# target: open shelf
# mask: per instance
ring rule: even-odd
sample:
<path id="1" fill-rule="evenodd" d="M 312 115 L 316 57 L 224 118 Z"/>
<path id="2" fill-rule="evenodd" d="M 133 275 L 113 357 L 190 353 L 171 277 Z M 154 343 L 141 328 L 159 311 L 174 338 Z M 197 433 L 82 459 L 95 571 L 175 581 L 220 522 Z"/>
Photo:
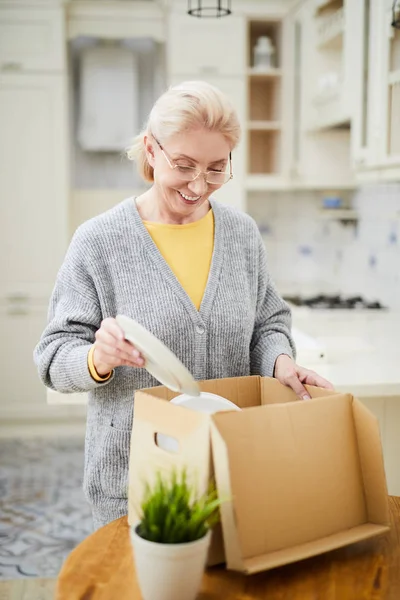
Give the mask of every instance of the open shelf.
<path id="1" fill-rule="evenodd" d="M 328 49 L 340 49 L 343 44 L 343 36 L 345 24 L 345 19 L 344 8 L 342 7 L 335 11 L 318 20 L 317 31 L 317 47 L 321 49 L 323 48 Z"/>
<path id="2" fill-rule="evenodd" d="M 248 171 L 252 174 L 278 174 L 280 171 L 280 132 L 272 130 L 250 130 L 248 136 L 249 160 Z"/>
<path id="3" fill-rule="evenodd" d="M 297 191 L 308 190 L 323 191 L 328 188 L 332 188 L 345 191 L 349 190 L 354 191 L 355 184 L 343 183 L 337 184 L 337 181 L 325 181 L 324 183 L 318 182 L 308 181 L 304 183 L 300 181 L 296 182 L 288 180 L 279 175 L 269 175 L 251 174 L 246 177 L 246 181 L 245 185 L 248 192 L 274 191 L 277 190 L 290 190 Z M 324 214 L 329 211 L 327 209 Z M 400 218 L 400 213 L 397 217 Z"/>
<path id="4" fill-rule="evenodd" d="M 273 56 L 274 63 L 273 67 L 278 69 L 281 65 L 281 25 L 279 21 L 251 20 L 248 23 L 248 67 L 252 70 L 254 63 L 254 58 L 253 53 L 257 40 L 261 36 L 266 36 L 270 38 L 273 46 L 275 48 L 275 52 Z"/>
<path id="5" fill-rule="evenodd" d="M 321 209 L 319 212 L 319 217 L 323 219 L 332 220 L 355 221 L 359 219 L 357 211 L 350 209 L 342 209 Z"/>
<path id="6" fill-rule="evenodd" d="M 255 78 L 251 77 L 248 82 L 249 98 L 249 121 L 276 121 L 280 119 L 281 109 L 281 80 L 274 78 Z"/>
<path id="7" fill-rule="evenodd" d="M 343 0 L 314 0 L 315 14 L 318 16 L 322 16 L 334 12 L 343 7 Z"/>
<path id="8" fill-rule="evenodd" d="M 333 89 L 329 91 L 315 96 L 311 102 L 314 108 L 312 121 L 308 123 L 307 130 L 311 132 L 320 130 L 337 128 L 350 130 L 351 117 L 348 111 L 348 106 L 343 106 L 343 99 L 342 88 L 340 84 L 337 89 Z"/>
<path id="9" fill-rule="evenodd" d="M 247 121 L 248 175 L 253 178 L 253 184 L 257 186 L 257 178 L 268 178 L 268 189 L 283 187 L 281 174 L 282 80 L 281 59 L 282 27 L 280 21 L 272 20 L 250 19 L 248 23 L 248 37 L 247 41 L 248 51 L 247 73 L 248 107 Z M 274 49 L 272 67 L 262 71 L 254 68 L 254 48 L 260 36 L 266 36 L 270 39 Z"/>
<path id="10" fill-rule="evenodd" d="M 250 121 L 247 126 L 249 130 L 254 131 L 276 131 L 280 130 L 282 124 L 278 121 Z"/>
<path id="11" fill-rule="evenodd" d="M 353 33 L 345 31 L 347 5 L 345 5 L 344 0 L 333 0 L 329 2 L 319 2 L 314 14 L 315 44 L 312 49 L 314 55 L 313 68 L 309 79 L 310 89 L 309 108 L 306 126 L 307 131 L 315 131 L 340 127 L 347 127 L 351 117 L 352 111 L 351 96 L 348 92 L 347 70 L 345 66 L 345 58 L 344 53 L 348 44 L 344 42 L 345 35 Z"/>
<path id="12" fill-rule="evenodd" d="M 252 80 L 259 80 L 270 79 L 274 78 L 281 77 L 282 73 L 282 70 L 278 68 L 272 68 L 265 70 L 261 71 L 252 67 L 248 69 L 247 74 Z"/>

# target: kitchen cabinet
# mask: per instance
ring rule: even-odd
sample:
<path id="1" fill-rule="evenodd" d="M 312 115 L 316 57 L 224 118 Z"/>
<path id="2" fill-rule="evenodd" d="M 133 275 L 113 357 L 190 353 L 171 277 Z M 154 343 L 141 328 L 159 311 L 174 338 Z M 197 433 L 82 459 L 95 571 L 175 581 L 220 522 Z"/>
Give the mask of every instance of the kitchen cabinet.
<path id="1" fill-rule="evenodd" d="M 243 75 L 245 71 L 245 19 L 241 16 L 230 15 L 226 18 L 215 19 L 195 18 L 186 14 L 180 9 L 178 13 L 171 9 L 168 19 L 167 69 L 169 79 L 177 77 L 195 79 L 202 76 L 230 77 Z"/>
<path id="2" fill-rule="evenodd" d="M 0 8 L 0 70 L 14 72 L 63 71 L 65 67 L 65 48 L 64 13 L 62 8 L 46 8 L 42 6 L 20 6 L 16 8 L 11 8 L 7 5 Z"/>
<path id="3" fill-rule="evenodd" d="M 345 188 L 367 181 L 397 180 L 400 175 L 400 36 L 399 30 L 392 27 L 392 2 L 388 0 L 334 0 L 323 2 L 306 0 L 288 15 L 289 31 L 286 41 L 290 49 L 288 62 L 284 66 L 284 73 L 290 73 L 288 98 L 294 98 L 286 112 L 290 131 L 284 139 L 284 147 L 289 163 L 290 180 L 294 186 L 306 187 Z"/>
<path id="4" fill-rule="evenodd" d="M 66 83 L 64 13 L 61 7 L 23 6 L 16 8 L 0 4 L 0 195 L 2 200 L 0 204 L 0 269 L 2 276 L 0 295 L 0 359 L 2 367 L 2 387 L 0 397 L 0 421 L 12 421 L 57 418 L 62 414 L 47 409 L 45 389 L 39 380 L 31 354 L 45 325 L 49 298 L 67 247 L 68 237 L 69 153 L 67 138 L 67 87 Z"/>
<path id="5" fill-rule="evenodd" d="M 66 100 L 66 80 L 63 74 L 26 74 L 0 74 L 0 161 L 1 169 L 0 186 L 2 201 L 0 205 L 0 218 L 2 230 L 0 238 L 0 270 L 2 274 L 2 288 L 6 295 L 18 293 L 38 295 L 47 294 L 51 288 L 67 247 L 68 215 L 68 164 Z"/>
<path id="6" fill-rule="evenodd" d="M 361 26 L 358 31 L 355 49 L 357 59 L 355 99 L 353 122 L 353 155 L 358 181 L 399 179 L 400 173 L 400 31 L 392 26 L 392 2 L 381 2 L 377 0 L 358 0 L 358 13 Z"/>
<path id="7" fill-rule="evenodd" d="M 380 2 L 379 24 L 380 40 L 378 57 L 380 57 L 379 68 L 376 76 L 378 85 L 380 91 L 378 120 L 379 124 L 379 167 L 387 169 L 387 178 L 394 179 L 399 179 L 400 175 L 400 29 L 392 26 L 393 15 L 392 10 L 392 1 Z M 395 16 L 400 23 L 400 6 L 396 2 Z"/>
<path id="8" fill-rule="evenodd" d="M 73 39 L 80 36 L 84 36 L 94 38 L 120 40 L 126 38 L 148 38 L 161 43 L 165 41 L 165 22 L 166 12 L 162 2 L 136 1 L 122 1 L 116 2 L 112 0 L 100 2 L 94 2 L 90 0 L 75 0 L 68 3 L 67 20 L 66 26 L 68 39 Z"/>
<path id="9" fill-rule="evenodd" d="M 2 382 L 0 398 L 0 420 L 28 419 L 38 417 L 42 417 L 46 407 L 45 401 L 46 395 L 45 389 L 39 379 L 32 357 L 33 350 L 46 323 L 46 309 L 44 303 L 34 303 L 26 297 L 14 295 L 16 297 L 3 298 L 0 303 L 0 333 L 2 342 L 0 346 L 0 356 L 2 376 Z"/>
<path id="10" fill-rule="evenodd" d="M 33 350 L 46 324 L 47 306 L 45 301 L 18 295 L 4 299 L 0 299 L 0 334 L 2 342 L 0 346 L 0 358 L 2 383 L 0 397 L 0 422 L 4 427 L 8 423 L 25 423 L 31 425 L 37 422 L 54 422 L 66 418 L 75 420 L 80 424 L 84 422 L 86 411 L 86 406 L 57 405 L 49 406 L 46 400 L 46 389 L 40 380 L 32 358 Z"/>
<path id="11" fill-rule="evenodd" d="M 316 64 L 316 56 L 318 48 L 318 39 L 315 21 L 315 0 L 307 0 L 285 16 L 283 67 L 284 77 L 284 89 L 283 120 L 287 126 L 283 133 L 283 170 L 288 173 L 288 187 L 299 188 L 342 189 L 354 187 L 354 173 L 352 169 L 350 155 L 350 109 L 344 109 L 332 114 L 329 122 L 324 116 L 323 103 L 316 102 L 316 90 L 318 81 L 317 70 L 309 66 Z M 323 64 L 320 60 L 319 73 L 323 75 Z M 325 98 L 328 103 L 329 93 Z"/>

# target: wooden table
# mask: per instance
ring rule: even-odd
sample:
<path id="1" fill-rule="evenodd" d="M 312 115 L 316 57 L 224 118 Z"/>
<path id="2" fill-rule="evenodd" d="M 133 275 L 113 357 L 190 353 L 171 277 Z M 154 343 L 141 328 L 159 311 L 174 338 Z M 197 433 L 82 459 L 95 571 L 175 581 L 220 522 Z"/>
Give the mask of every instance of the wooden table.
<path id="1" fill-rule="evenodd" d="M 252 576 L 246 576 L 218 567 L 209 568 L 204 576 L 199 600 L 384 600 L 400 600 L 400 497 L 390 497 L 391 530 L 389 534 L 312 558 Z M 56 595 L 56 600 L 140 600 L 141 596 L 135 574 L 127 517 L 123 517 L 98 530 L 81 543 L 68 557 L 59 576 Z"/>

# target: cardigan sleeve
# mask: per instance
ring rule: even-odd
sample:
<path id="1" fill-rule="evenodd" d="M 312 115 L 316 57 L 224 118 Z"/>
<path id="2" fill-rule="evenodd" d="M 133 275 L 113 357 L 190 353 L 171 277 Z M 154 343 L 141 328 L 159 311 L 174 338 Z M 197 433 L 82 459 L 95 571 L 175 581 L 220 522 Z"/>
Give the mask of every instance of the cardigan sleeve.
<path id="1" fill-rule="evenodd" d="M 291 333 L 291 312 L 289 306 L 279 295 L 270 277 L 267 267 L 266 251 L 261 236 L 259 236 L 258 247 L 258 289 L 256 314 L 250 350 L 251 358 L 251 373 L 263 376 L 273 376 L 275 363 L 278 356 L 282 354 L 286 354 L 295 359 L 296 352 L 294 343 Z"/>
<path id="2" fill-rule="evenodd" d="M 89 349 L 95 340 L 95 333 L 101 324 L 102 318 L 101 309 L 93 280 L 86 266 L 84 246 L 79 229 L 73 238 L 63 264 L 58 274 L 53 292 L 50 301 L 47 325 L 34 351 L 34 358 L 40 378 L 46 386 L 60 392 L 87 392 L 97 387 L 106 385 L 112 380 L 113 376 L 105 382 L 97 382 L 91 377 L 87 362 Z"/>

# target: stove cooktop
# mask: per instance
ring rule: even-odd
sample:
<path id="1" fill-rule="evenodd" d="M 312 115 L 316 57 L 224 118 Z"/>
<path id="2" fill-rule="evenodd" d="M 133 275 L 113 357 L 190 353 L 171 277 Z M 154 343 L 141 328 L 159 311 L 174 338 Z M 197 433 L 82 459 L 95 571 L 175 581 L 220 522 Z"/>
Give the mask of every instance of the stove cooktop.
<path id="1" fill-rule="evenodd" d="M 321 294 L 308 297 L 303 297 L 298 295 L 292 296 L 284 296 L 285 300 L 296 306 L 303 306 L 318 309 L 354 309 L 358 310 L 371 309 L 383 309 L 387 308 L 378 301 L 367 301 L 360 296 L 353 296 L 345 297 L 338 295 L 327 295 Z"/>

